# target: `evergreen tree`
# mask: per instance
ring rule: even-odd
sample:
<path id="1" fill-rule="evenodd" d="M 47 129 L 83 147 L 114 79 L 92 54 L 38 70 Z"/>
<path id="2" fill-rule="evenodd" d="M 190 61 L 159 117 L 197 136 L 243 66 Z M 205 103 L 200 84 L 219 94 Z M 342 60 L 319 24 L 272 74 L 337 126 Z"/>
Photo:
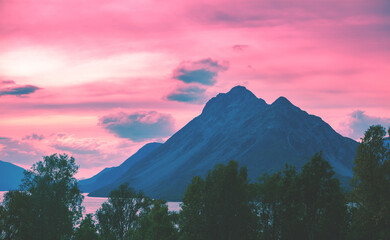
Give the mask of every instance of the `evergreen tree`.
<path id="1" fill-rule="evenodd" d="M 387 131 L 381 125 L 371 126 L 368 130 L 367 130 L 358 147 L 356 156 L 354 162 L 355 165 L 353 169 L 354 172 L 353 183 L 354 188 L 352 194 L 352 210 L 353 216 L 350 237 L 352 239 L 367 239 L 371 240 L 390 239 L 390 147 L 384 140 Z"/>

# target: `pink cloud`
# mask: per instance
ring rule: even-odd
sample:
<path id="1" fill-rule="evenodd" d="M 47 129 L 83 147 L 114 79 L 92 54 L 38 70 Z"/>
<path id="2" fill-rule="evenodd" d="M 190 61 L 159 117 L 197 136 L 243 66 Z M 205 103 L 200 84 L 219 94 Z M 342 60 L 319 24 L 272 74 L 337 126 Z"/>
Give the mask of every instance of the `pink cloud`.
<path id="1" fill-rule="evenodd" d="M 0 33 L 2 41 L 0 48 L 0 117 L 0 132 L 11 139 L 1 148 L 11 154 L 10 149 L 19 148 L 18 163 L 31 163 L 32 159 L 28 153 L 44 154 L 62 150 L 76 154 L 85 172 L 87 168 L 99 169 L 103 166 L 117 165 L 143 143 L 134 143 L 111 134 L 98 125 L 100 116 L 106 116 L 113 112 L 124 112 L 129 113 L 154 111 L 171 115 L 177 129 L 201 112 L 202 105 L 189 103 L 201 103 L 220 92 L 225 92 L 237 84 L 245 85 L 259 97 L 271 102 L 280 96 L 285 96 L 298 106 L 322 117 L 347 135 L 349 127 L 342 124 L 349 113 L 357 109 L 365 109 L 368 116 L 377 116 L 385 119 L 390 118 L 389 80 L 390 36 L 390 4 L 388 0 L 356 1 L 349 0 L 313 1 L 304 0 L 292 1 L 245 0 L 239 2 L 230 0 L 177 2 L 173 1 L 72 0 L 64 1 L 29 0 L 16 0 L 0 2 Z M 46 137 L 40 141 L 26 138 L 26 133 L 34 133 Z M 66 138 L 54 137 L 57 132 L 67 132 Z M 24 98 L 13 95 L 17 93 L 30 93 Z M 196 70 L 202 77 L 190 78 Z M 131 144 L 121 149 L 120 144 Z"/>
<path id="2" fill-rule="evenodd" d="M 171 136 L 174 132 L 174 120 L 172 116 L 168 114 L 164 114 L 153 111 L 147 112 L 137 112 L 128 114 L 121 112 L 114 114 L 107 115 L 100 118 L 99 125 L 101 126 L 110 132 L 121 138 L 126 138 L 131 140 L 135 142 L 152 141 L 155 139 L 159 139 Z"/>
<path id="3" fill-rule="evenodd" d="M 11 162 L 24 167 L 28 168 L 34 163 L 41 160 L 43 156 L 49 155 L 55 153 L 65 153 L 69 155 L 74 156 L 76 160 L 76 164 L 80 165 L 80 177 L 90 176 L 94 173 L 87 170 L 90 169 L 100 169 L 105 166 L 109 166 L 118 165 L 122 162 L 138 149 L 139 146 L 125 140 L 101 138 L 83 137 L 65 133 L 57 133 L 44 136 L 36 134 L 28 135 L 22 139 L 17 139 L 5 137 L 0 137 L 0 159 Z"/>
<path id="4" fill-rule="evenodd" d="M 228 62 L 224 61 L 225 62 L 220 63 L 211 59 L 212 58 L 209 58 L 196 61 L 184 61 L 175 69 L 173 74 L 173 78 L 186 83 L 198 83 L 204 85 L 214 85 L 216 81 L 216 78 L 219 72 L 227 71 L 228 67 Z"/>
<path id="5" fill-rule="evenodd" d="M 390 127 L 390 118 L 379 117 L 373 116 L 367 114 L 363 111 L 359 110 L 353 111 L 355 112 L 350 113 L 347 119 L 343 124 L 345 125 L 348 136 L 354 139 L 359 140 L 364 136 L 365 131 L 367 131 L 370 126 L 375 125 L 381 125 L 387 129 Z"/>

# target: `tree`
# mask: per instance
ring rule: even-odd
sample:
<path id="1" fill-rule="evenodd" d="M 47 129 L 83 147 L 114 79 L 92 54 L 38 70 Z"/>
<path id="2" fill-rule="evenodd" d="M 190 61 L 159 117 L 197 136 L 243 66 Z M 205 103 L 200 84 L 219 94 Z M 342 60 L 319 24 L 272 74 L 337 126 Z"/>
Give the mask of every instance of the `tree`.
<path id="1" fill-rule="evenodd" d="M 81 222 L 80 226 L 76 229 L 75 233 L 74 240 L 98 240 L 99 238 L 95 224 L 95 222 L 92 217 L 94 217 L 90 214 L 87 214 L 83 220 Z"/>
<path id="2" fill-rule="evenodd" d="M 63 239 L 70 239 L 73 233 L 74 227 L 82 216 L 82 204 L 83 197 L 77 185 L 77 180 L 73 177 L 79 168 L 75 164 L 74 157 L 69 158 L 66 154 L 58 156 L 55 154 L 43 157 L 43 161 L 38 162 L 28 171 L 26 171 L 20 191 L 14 191 L 8 192 L 5 196 L 5 207 L 7 218 L 7 225 L 15 234 L 14 239 L 44 240 Z"/>
<path id="3" fill-rule="evenodd" d="M 300 178 L 300 184 L 302 188 L 302 202 L 304 206 L 304 216 L 303 220 L 305 229 L 305 239 L 311 240 L 330 239 L 345 239 L 346 225 L 345 226 L 346 214 L 345 198 L 338 179 L 334 178 L 334 172 L 330 164 L 325 160 L 323 158 L 321 153 L 316 153 L 310 162 L 304 165 Z"/>
<path id="4" fill-rule="evenodd" d="M 251 204 L 252 197 L 251 187 L 248 181 L 246 168 L 238 169 L 238 163 L 234 161 L 230 161 L 226 166 L 221 164 L 215 166 L 213 170 L 208 173 L 204 182 L 199 177 L 195 177 L 186 190 L 183 200 L 180 224 L 181 232 L 184 238 L 191 239 L 204 239 L 211 239 L 216 240 L 221 239 L 225 240 L 238 239 L 255 239 L 255 232 L 256 216 Z M 197 224 L 195 227 L 188 224 Z"/>
<path id="5" fill-rule="evenodd" d="M 352 213 L 351 239 L 390 239 L 390 149 L 389 145 L 385 143 L 386 129 L 379 125 L 371 127 L 367 130 L 358 147 L 354 162 L 353 190 L 352 194 L 353 206 Z"/>
<path id="6" fill-rule="evenodd" d="M 301 173 L 297 173 L 295 168 L 287 166 L 285 170 L 271 175 L 263 175 L 259 180 L 256 201 L 260 223 L 259 234 L 261 239 L 301 239 L 305 240 L 322 239 L 344 239 L 345 230 L 346 210 L 344 196 L 338 180 L 334 178 L 334 172 L 328 162 L 323 159 L 321 153 L 316 153 L 312 160 L 303 166 Z"/>
<path id="7" fill-rule="evenodd" d="M 5 206 L 0 205 L 0 239 L 4 239 L 5 237 L 6 232 L 5 234 L 6 227 L 5 224 L 6 215 L 6 211 L 4 207 Z"/>
<path id="8" fill-rule="evenodd" d="M 176 214 L 168 211 L 168 207 L 165 201 L 161 200 L 153 200 L 153 207 L 150 212 L 142 215 L 139 220 L 139 227 L 136 231 L 134 239 L 137 240 L 173 240 L 178 239 L 178 234 L 177 230 L 175 226 L 175 220 Z"/>
<path id="9" fill-rule="evenodd" d="M 3 201 L 3 206 L 1 206 L 1 218 L 0 236 L 3 236 L 0 239 L 28 239 L 31 234 L 32 224 L 31 204 L 30 197 L 26 192 L 18 191 L 10 191 L 5 194 Z"/>
<path id="10" fill-rule="evenodd" d="M 271 175 L 265 174 L 260 178 L 256 186 L 257 190 L 256 203 L 259 219 L 259 234 L 261 239 L 303 239 L 303 233 L 302 220 L 303 216 L 302 193 L 299 183 L 299 176 L 294 168 L 286 165 L 286 169 Z"/>
<path id="11" fill-rule="evenodd" d="M 272 175 L 264 174 L 259 180 L 257 196 L 257 204 L 258 212 L 260 219 L 260 239 L 280 239 L 281 231 L 280 220 L 282 219 L 281 214 L 281 202 L 282 194 L 281 189 L 282 185 L 282 177 L 281 173 L 277 173 Z"/>
<path id="12" fill-rule="evenodd" d="M 182 237 L 183 238 L 189 240 L 200 240 L 204 239 L 204 231 L 203 227 L 205 227 L 204 216 L 204 210 L 205 206 L 204 195 L 205 183 L 203 179 L 199 176 L 195 176 L 192 180 L 191 184 L 188 185 L 184 194 L 183 201 L 181 208 L 180 216 L 179 221 Z"/>
<path id="13" fill-rule="evenodd" d="M 141 192 L 136 192 L 126 184 L 121 186 L 117 189 L 112 191 L 109 196 L 108 202 L 102 204 L 101 208 L 97 210 L 96 214 L 98 221 L 98 229 L 102 238 L 106 240 L 124 240 L 132 237 L 139 224 L 139 215 L 146 214 L 144 213 L 150 211 L 151 205 L 151 199 L 147 197 Z"/>

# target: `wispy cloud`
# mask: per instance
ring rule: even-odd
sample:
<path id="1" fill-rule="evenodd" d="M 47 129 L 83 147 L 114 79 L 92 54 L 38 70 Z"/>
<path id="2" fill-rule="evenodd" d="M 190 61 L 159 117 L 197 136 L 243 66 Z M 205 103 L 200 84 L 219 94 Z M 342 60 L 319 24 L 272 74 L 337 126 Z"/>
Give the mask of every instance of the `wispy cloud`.
<path id="1" fill-rule="evenodd" d="M 351 138 L 356 139 L 363 137 L 365 132 L 370 126 L 379 124 L 385 127 L 386 129 L 390 127 L 390 118 L 386 118 L 367 115 L 364 111 L 358 110 L 356 110 L 350 114 L 348 119 L 345 123 L 348 129 L 348 134 Z"/>
<path id="2" fill-rule="evenodd" d="M 96 139 L 88 138 L 77 139 L 71 135 L 65 134 L 57 134 L 55 141 L 51 146 L 58 150 L 72 153 L 73 154 L 83 154 L 81 155 L 90 154 L 99 154 L 99 148 L 101 144 Z"/>
<path id="3" fill-rule="evenodd" d="M 2 89 L 0 91 L 0 96 L 5 95 L 17 95 L 15 96 L 27 95 L 33 93 L 39 89 L 38 87 L 30 85 L 27 85 L 18 87 L 13 87 Z"/>
<path id="4" fill-rule="evenodd" d="M 126 138 L 131 140 L 135 142 L 140 142 L 144 141 L 158 138 L 162 138 L 170 136 L 174 131 L 174 120 L 172 116 L 168 114 L 164 114 L 153 111 L 147 112 L 137 112 L 128 114 L 121 112 L 114 114 L 101 117 L 99 123 L 102 127 L 106 129 L 110 132 L 121 138 Z"/>
<path id="5" fill-rule="evenodd" d="M 16 86 L 8 87 L 0 89 L 0 96 L 8 95 L 21 96 L 31 94 L 40 89 L 41 88 L 31 85 L 22 85 L 24 86 L 15 85 Z M 8 85 L 8 84 L 12 84 L 14 85 L 16 83 L 13 81 L 2 81 L 2 83 Z"/>
<path id="6" fill-rule="evenodd" d="M 116 122 L 97 125 L 96 116 L 106 116 L 112 111 L 146 111 L 169 112 L 175 120 L 175 127 L 181 127 L 200 112 L 203 99 L 228 90 L 238 84 L 243 84 L 261 98 L 270 101 L 282 95 L 294 101 L 299 106 L 327 120 L 333 126 L 342 124 L 346 114 L 356 109 L 368 109 L 383 120 L 390 117 L 389 82 L 389 68 L 387 63 L 390 55 L 390 0 L 357 1 L 347 0 L 314 1 L 302 0 L 248 0 L 182 1 L 180 5 L 173 1 L 156 1 L 94 0 L 70 0 L 64 1 L 26 0 L 0 1 L 0 121 L 1 135 L 12 142 L 4 143 L 2 159 L 31 163 L 35 152 L 39 160 L 41 155 L 61 151 L 75 154 L 81 166 L 112 166 L 123 161 L 125 155 L 140 147 L 142 142 L 134 143 L 131 139 L 145 139 L 129 130 L 117 134 L 126 118 L 117 116 Z M 67 140 L 49 134 L 57 131 L 68 132 Z M 42 141 L 33 136 L 26 137 L 26 133 L 44 134 Z M 100 145 L 90 146 L 85 136 L 98 141 Z M 359 137 L 357 124 L 351 131 L 351 136 Z M 118 142 L 132 145 L 122 149 Z M 96 148 L 100 153 L 86 154 Z"/>
<path id="7" fill-rule="evenodd" d="M 0 80 L 0 86 L 3 85 L 15 84 L 16 83 L 12 80 Z"/>
<path id="8" fill-rule="evenodd" d="M 36 140 L 40 141 L 44 139 L 45 138 L 44 135 L 41 135 L 34 133 L 33 134 L 25 136 L 23 139 L 24 140 Z"/>
<path id="9" fill-rule="evenodd" d="M 186 61 L 181 63 L 178 68 L 174 69 L 173 78 L 181 81 L 185 83 L 200 83 L 198 84 L 213 86 L 216 82 L 216 78 L 219 72 L 226 71 L 228 68 L 228 62 L 223 62 L 221 63 L 217 61 L 212 60 L 211 58 L 206 58 L 208 59 L 204 59 L 196 61 Z"/>
<path id="10" fill-rule="evenodd" d="M 249 47 L 248 45 L 242 44 L 237 44 L 232 46 L 233 50 L 238 51 L 243 51 Z"/>
<path id="11" fill-rule="evenodd" d="M 184 102 L 199 104 L 203 104 L 207 99 L 207 97 L 205 94 L 206 89 L 201 87 L 195 86 L 183 86 L 185 87 L 180 87 L 173 92 L 168 95 L 167 99 L 171 101 Z"/>

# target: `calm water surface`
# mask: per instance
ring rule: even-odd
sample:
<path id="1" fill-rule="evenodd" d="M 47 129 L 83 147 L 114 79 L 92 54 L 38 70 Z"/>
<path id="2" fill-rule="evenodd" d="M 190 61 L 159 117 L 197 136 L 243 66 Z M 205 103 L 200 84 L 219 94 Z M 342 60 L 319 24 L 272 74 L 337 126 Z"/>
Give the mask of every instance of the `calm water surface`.
<path id="1" fill-rule="evenodd" d="M 97 209 L 101 208 L 101 204 L 107 201 L 107 198 L 97 197 L 88 197 L 86 192 L 85 194 L 84 192 L 84 200 L 82 205 L 85 207 L 85 212 L 86 214 L 91 213 L 95 213 Z M 181 210 L 180 204 L 182 203 L 180 202 L 169 202 L 167 203 L 169 211 L 175 211 L 177 212 Z M 0 202 L 2 202 L 4 194 L 7 192 L 5 191 L 0 191 Z"/>

